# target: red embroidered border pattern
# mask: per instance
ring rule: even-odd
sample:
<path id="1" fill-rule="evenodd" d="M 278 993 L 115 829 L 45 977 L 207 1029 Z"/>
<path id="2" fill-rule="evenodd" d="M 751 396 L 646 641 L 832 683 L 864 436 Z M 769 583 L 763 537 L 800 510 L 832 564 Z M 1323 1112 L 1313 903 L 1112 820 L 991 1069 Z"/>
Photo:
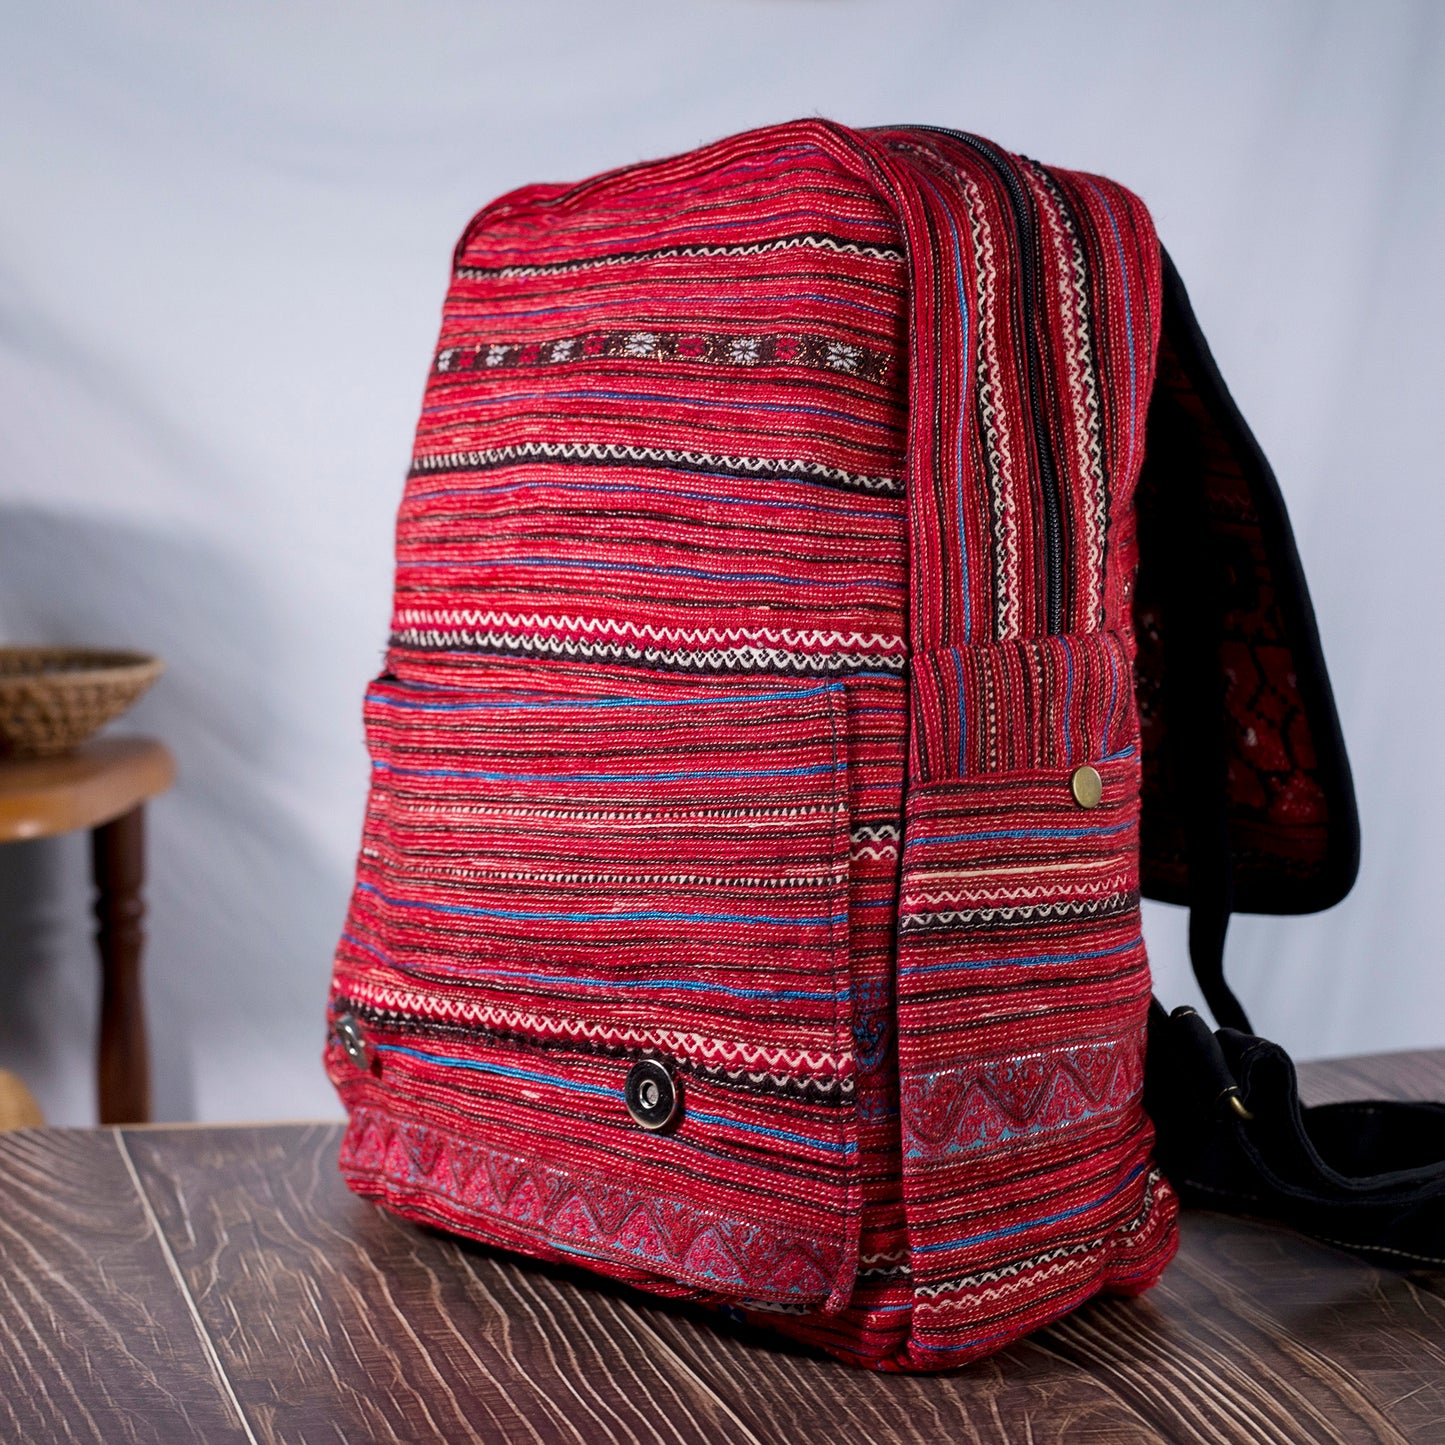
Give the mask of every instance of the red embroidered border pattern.
<path id="1" fill-rule="evenodd" d="M 365 709 L 373 778 L 352 905 L 336 960 L 331 1012 L 356 1020 L 366 1055 L 328 1043 L 327 1064 L 352 1116 L 341 1160 L 351 1186 L 408 1216 L 532 1255 L 576 1261 L 654 1290 L 704 1299 L 879 1369 L 941 1369 L 987 1353 L 1102 1289 L 1137 1290 L 1153 1281 L 1173 1250 L 1174 1197 L 1152 1166 L 1140 1099 L 1148 972 L 1138 924 L 1138 725 L 1130 679 L 1131 508 L 1158 332 L 1158 249 L 1144 208 L 1110 182 L 1038 166 L 964 138 L 797 122 L 570 187 L 529 187 L 484 209 L 462 237 L 399 520 L 394 637 Z M 683 1097 L 678 1124 L 653 1134 L 628 1114 L 622 1085 L 638 1059 L 665 1063 Z M 1104 779 L 1100 806 L 1078 807 L 1069 778 L 1085 762 Z"/>

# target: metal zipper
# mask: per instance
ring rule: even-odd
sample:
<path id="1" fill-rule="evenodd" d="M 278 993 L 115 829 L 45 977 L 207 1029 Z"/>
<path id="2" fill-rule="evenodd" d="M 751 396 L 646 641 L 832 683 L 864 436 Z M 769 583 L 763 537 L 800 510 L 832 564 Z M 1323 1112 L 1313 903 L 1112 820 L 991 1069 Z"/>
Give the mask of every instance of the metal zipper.
<path id="1" fill-rule="evenodd" d="M 1054 634 L 1063 632 L 1063 539 L 1058 474 L 1050 433 L 1042 409 L 1042 364 L 1036 330 L 1038 287 L 1036 265 L 1037 234 L 1031 202 L 1018 176 L 1005 157 L 989 143 L 972 134 L 941 126 L 915 125 L 892 128 L 943 134 L 964 144 L 985 160 L 1003 181 L 1019 235 L 1023 291 L 1024 331 L 1030 419 L 1039 467 L 1045 537 L 1045 596 L 1047 632 Z"/>

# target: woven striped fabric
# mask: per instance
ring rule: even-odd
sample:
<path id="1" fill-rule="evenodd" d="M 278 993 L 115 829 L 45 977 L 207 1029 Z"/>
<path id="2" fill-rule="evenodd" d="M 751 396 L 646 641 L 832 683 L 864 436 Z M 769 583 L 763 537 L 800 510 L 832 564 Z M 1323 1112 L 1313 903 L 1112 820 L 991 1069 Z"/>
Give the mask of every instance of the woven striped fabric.
<path id="1" fill-rule="evenodd" d="M 544 1259 L 576 1262 L 657 1292 L 701 1299 L 877 1369 L 940 1369 L 989 1353 L 1104 1289 L 1133 1292 L 1153 1283 L 1174 1249 L 1175 1198 L 1153 1165 L 1141 1094 L 1149 977 L 1139 921 L 1139 725 L 1132 683 L 1133 505 L 1160 323 L 1159 249 L 1144 207 L 1110 181 L 1037 165 L 974 137 L 912 128 L 865 132 L 804 120 L 569 186 L 531 186 L 487 206 L 460 240 L 398 525 L 394 632 L 364 709 L 373 775 L 354 895 L 335 963 L 326 1063 L 351 1115 L 340 1162 L 351 1187 L 408 1217 Z M 680 1106 L 667 1129 L 639 1124 L 627 1087 L 646 1060 L 664 1069 Z M 1102 782 L 1097 801 L 1074 784 L 1086 764 Z"/>

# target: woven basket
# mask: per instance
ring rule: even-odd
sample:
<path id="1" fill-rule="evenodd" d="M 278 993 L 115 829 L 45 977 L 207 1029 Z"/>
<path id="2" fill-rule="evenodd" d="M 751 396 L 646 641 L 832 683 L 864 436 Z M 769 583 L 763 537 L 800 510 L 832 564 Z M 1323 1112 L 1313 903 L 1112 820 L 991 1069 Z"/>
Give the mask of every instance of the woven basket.
<path id="1" fill-rule="evenodd" d="M 67 648 L 0 647 L 0 752 L 14 756 L 45 756 L 69 752 L 128 709 L 159 676 L 164 668 L 161 660 L 140 652 Z"/>

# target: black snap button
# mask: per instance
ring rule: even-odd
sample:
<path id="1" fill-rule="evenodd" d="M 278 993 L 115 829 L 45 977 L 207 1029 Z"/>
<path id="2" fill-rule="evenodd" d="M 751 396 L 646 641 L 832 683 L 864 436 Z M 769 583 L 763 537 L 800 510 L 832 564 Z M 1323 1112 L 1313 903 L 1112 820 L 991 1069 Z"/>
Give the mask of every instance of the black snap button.
<path id="1" fill-rule="evenodd" d="M 347 1012 L 337 1016 L 333 1023 L 333 1034 L 337 1042 L 343 1049 L 353 1064 L 362 1069 L 368 1068 L 370 1061 L 369 1053 L 364 1033 L 359 1022 L 353 1014 Z"/>
<path id="2" fill-rule="evenodd" d="M 670 1125 L 681 1112 L 680 1086 L 666 1067 L 657 1061 L 645 1059 L 634 1063 L 627 1076 L 624 1089 L 624 1100 L 629 1113 L 638 1125 L 650 1131 L 659 1131 Z"/>

